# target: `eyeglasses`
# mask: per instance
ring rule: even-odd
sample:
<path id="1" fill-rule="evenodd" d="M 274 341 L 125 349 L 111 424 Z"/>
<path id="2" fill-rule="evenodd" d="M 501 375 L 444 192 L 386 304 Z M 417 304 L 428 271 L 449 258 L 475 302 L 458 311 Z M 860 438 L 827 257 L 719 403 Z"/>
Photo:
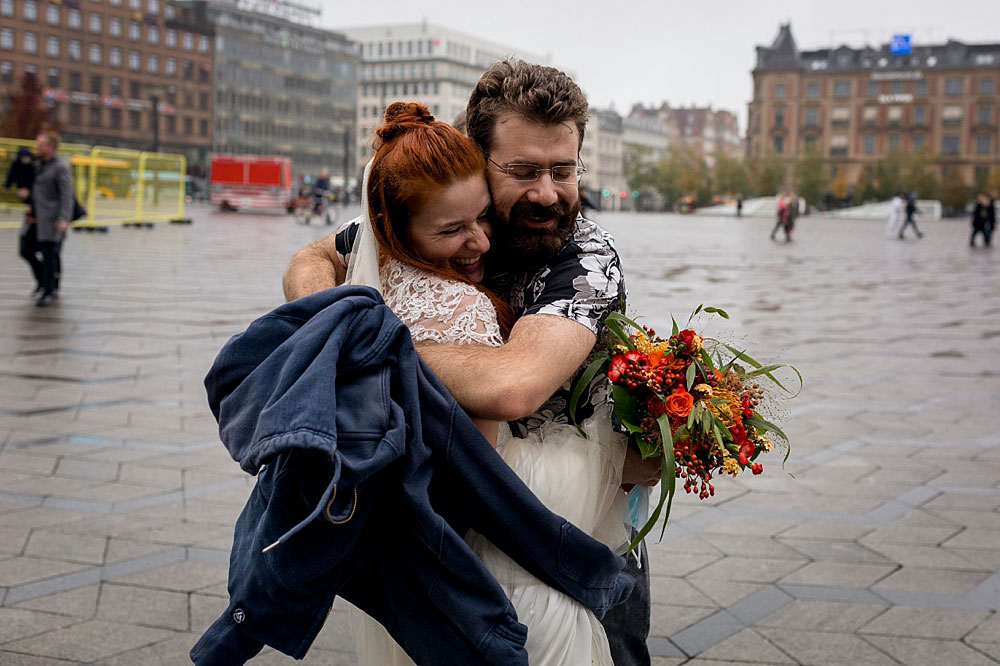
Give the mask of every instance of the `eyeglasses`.
<path id="1" fill-rule="evenodd" d="M 542 168 L 533 164 L 527 164 L 515 163 L 504 166 L 489 158 L 489 162 L 515 180 L 521 182 L 532 182 L 537 180 L 543 172 L 548 172 L 553 182 L 561 184 L 578 183 L 587 169 L 581 162 L 579 166 L 561 165 L 548 168 Z"/>

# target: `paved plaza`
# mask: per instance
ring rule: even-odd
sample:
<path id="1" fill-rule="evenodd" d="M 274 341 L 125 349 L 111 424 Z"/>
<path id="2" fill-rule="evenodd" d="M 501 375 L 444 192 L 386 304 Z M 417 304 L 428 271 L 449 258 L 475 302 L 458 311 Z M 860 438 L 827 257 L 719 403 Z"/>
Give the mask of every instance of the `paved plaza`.
<path id="1" fill-rule="evenodd" d="M 783 470 L 780 451 L 764 457 L 764 475 L 716 480 L 717 496 L 704 502 L 680 495 L 663 542 L 650 541 L 653 603 L 650 645 L 656 666 L 728 664 L 974 665 L 1000 663 L 1000 369 L 1000 250 L 969 249 L 966 221 L 923 222 L 924 240 L 886 240 L 882 222 L 800 219 L 793 243 L 770 242 L 770 220 L 601 213 L 597 219 L 616 235 L 628 276 L 631 310 L 666 332 L 671 311 L 682 321 L 699 302 L 725 308 L 733 320 L 703 320 L 700 327 L 748 347 L 760 359 L 793 362 L 806 378 L 802 394 L 782 407 L 793 453 Z M 294 250 L 326 229 L 296 226 L 290 217 L 216 213 L 193 207 L 194 224 L 71 235 L 64 250 L 61 300 L 48 310 L 34 307 L 28 267 L 16 257 L 16 231 L 0 230 L 0 584 L 0 666 L 185 664 L 193 642 L 227 605 L 226 576 L 233 524 L 253 484 L 219 443 L 201 381 L 226 338 L 281 302 L 280 274 Z M 337 604 L 304 663 L 329 666 L 355 663 L 346 612 Z M 296 663 L 267 649 L 252 664 Z"/>

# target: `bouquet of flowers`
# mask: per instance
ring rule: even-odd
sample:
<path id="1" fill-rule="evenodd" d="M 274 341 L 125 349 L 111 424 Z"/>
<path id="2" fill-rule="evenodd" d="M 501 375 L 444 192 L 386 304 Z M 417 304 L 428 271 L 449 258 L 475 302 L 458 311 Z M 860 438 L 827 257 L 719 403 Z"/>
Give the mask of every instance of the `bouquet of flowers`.
<path id="1" fill-rule="evenodd" d="M 690 328 L 680 329 L 672 316 L 673 330 L 670 338 L 658 338 L 655 331 L 615 312 L 605 322 L 613 336 L 580 377 L 571 399 L 570 413 L 573 420 L 580 396 L 598 373 L 605 373 L 612 386 L 615 418 L 627 429 L 644 458 L 661 457 L 663 491 L 658 504 L 628 549 L 633 550 L 654 526 L 665 507 L 661 540 L 666 526 L 678 478 L 683 479 L 685 491 L 703 499 L 714 495 L 713 474 L 720 472 L 734 477 L 747 468 L 756 476 L 764 467 L 756 460 L 761 453 L 772 449 L 772 437 L 783 439 L 788 459 L 788 439 L 779 427 L 759 414 L 758 407 L 766 397 L 767 382 L 791 394 L 772 373 L 782 367 L 791 368 L 802 385 L 802 376 L 794 367 L 783 364 L 763 365 L 737 348 L 711 338 L 703 338 Z M 687 321 L 702 312 L 729 318 L 727 313 L 719 308 L 699 306 Z"/>

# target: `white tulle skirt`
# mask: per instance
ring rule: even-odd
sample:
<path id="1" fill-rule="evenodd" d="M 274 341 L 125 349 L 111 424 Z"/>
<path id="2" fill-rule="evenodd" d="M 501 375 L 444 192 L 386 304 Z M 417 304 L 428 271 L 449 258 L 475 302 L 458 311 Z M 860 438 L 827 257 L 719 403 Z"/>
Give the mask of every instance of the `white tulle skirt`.
<path id="1" fill-rule="evenodd" d="M 514 438 L 502 423 L 497 450 L 506 462 L 548 508 L 619 553 L 624 553 L 629 535 L 624 523 L 626 497 L 619 487 L 627 440 L 612 431 L 609 414 L 603 413 L 584 422 L 585 438 L 574 426 L 550 424 L 526 438 Z M 481 535 L 470 533 L 466 540 L 510 598 L 520 620 L 528 628 L 526 648 L 531 666 L 613 666 L 606 636 L 601 625 L 591 611 L 570 597 L 539 581 Z M 359 666 L 410 666 L 414 663 L 392 639 L 381 625 L 360 611 L 352 608 L 351 615 Z"/>

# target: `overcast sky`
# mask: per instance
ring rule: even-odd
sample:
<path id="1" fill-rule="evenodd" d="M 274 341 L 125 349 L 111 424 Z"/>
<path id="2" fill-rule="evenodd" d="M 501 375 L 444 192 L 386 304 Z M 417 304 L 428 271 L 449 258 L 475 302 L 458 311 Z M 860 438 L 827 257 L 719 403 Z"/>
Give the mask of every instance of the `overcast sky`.
<path id="1" fill-rule="evenodd" d="M 543 0 L 425 0 L 418 2 L 411 0 L 321 0 L 323 11 L 322 25 L 332 28 L 428 21 L 538 54 L 551 53 L 555 66 L 574 71 L 592 106 L 627 112 L 634 102 L 657 103 L 666 100 L 673 106 L 708 105 L 738 112 L 741 133 L 745 132 L 746 106 L 752 90 L 750 72 L 755 63 L 755 45 L 770 46 L 782 22 L 790 21 L 798 47 L 805 50 L 845 44 L 853 46 L 882 43 L 893 33 L 911 33 L 914 44 L 942 43 L 951 37 L 962 41 L 1000 43 L 1000 0 L 827 0 L 822 2 L 781 0 L 683 0 L 582 0 L 578 2 Z"/>

